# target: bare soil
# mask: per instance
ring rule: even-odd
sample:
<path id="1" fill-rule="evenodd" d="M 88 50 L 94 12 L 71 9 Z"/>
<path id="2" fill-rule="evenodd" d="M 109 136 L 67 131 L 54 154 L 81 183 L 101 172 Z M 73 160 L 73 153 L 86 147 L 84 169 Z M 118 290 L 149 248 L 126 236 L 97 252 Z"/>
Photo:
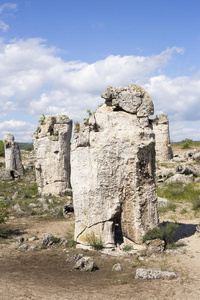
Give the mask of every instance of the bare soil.
<path id="1" fill-rule="evenodd" d="M 73 233 L 74 227 L 74 218 L 60 220 L 50 219 L 37 216 L 20 217 L 12 216 L 12 214 L 5 224 L 0 224 L 0 299 L 5 300 L 21 300 L 30 299 L 59 300 L 66 299 L 94 300 L 142 299 L 179 299 L 183 300 L 188 299 L 200 299 L 200 235 L 195 232 L 196 226 L 200 221 L 187 206 L 187 214 L 181 214 L 172 212 L 160 216 L 160 222 L 165 221 L 175 220 L 181 224 L 176 239 L 179 243 L 179 250 L 184 250 L 186 253 L 161 253 L 150 255 L 143 253 L 139 258 L 135 255 L 126 254 L 122 257 L 112 255 L 107 255 L 99 251 L 85 251 L 80 249 L 68 248 L 64 249 L 64 246 L 55 246 L 50 248 L 44 249 L 21 251 L 17 250 L 19 245 L 14 238 L 18 236 L 22 236 L 26 238 L 37 236 L 38 240 L 26 243 L 39 245 L 41 236 L 45 233 L 50 233 L 57 237 L 61 237 L 65 238 L 68 233 Z M 175 271 L 178 275 L 178 279 L 152 280 L 135 280 L 135 273 L 137 268 L 151 268 L 160 270 Z M 73 269 L 74 264 L 66 262 L 66 259 L 77 253 L 82 253 L 86 256 L 92 256 L 94 259 L 99 269 L 88 273 Z M 112 266 L 119 262 L 123 267 L 122 272 L 112 271 Z M 175 154 L 183 155 L 184 150 L 178 149 L 181 147 L 176 147 Z"/>
<path id="2" fill-rule="evenodd" d="M 141 256 L 139 260 L 135 255 L 126 255 L 122 257 L 118 257 L 102 254 L 102 251 L 91 251 L 87 252 L 79 249 L 68 249 L 65 253 L 63 247 L 54 247 L 46 249 L 20 251 L 16 249 L 20 246 L 13 238 L 20 235 L 26 238 L 36 236 L 40 239 L 43 234 L 47 232 L 57 236 L 65 237 L 67 233 L 73 231 L 74 219 L 64 220 L 47 220 L 33 216 L 26 218 L 10 218 L 6 224 L 1 225 L 0 236 L 0 299 L 65 299 L 174 299 L 200 299 L 200 240 L 199 236 L 195 231 L 195 227 L 199 219 L 185 220 L 178 238 L 185 237 L 179 241 L 186 245 L 178 249 L 185 250 L 187 254 L 170 254 L 162 253 L 150 256 Z M 135 272 L 137 267 L 174 271 L 178 274 L 178 278 L 171 280 L 134 280 Z M 67 263 L 66 259 L 76 253 L 82 253 L 93 257 L 99 269 L 88 273 L 73 269 L 73 263 Z M 123 266 L 123 270 L 119 272 L 112 270 L 113 265 L 119 262 Z M 40 240 L 33 242 L 26 242 L 39 244 Z"/>

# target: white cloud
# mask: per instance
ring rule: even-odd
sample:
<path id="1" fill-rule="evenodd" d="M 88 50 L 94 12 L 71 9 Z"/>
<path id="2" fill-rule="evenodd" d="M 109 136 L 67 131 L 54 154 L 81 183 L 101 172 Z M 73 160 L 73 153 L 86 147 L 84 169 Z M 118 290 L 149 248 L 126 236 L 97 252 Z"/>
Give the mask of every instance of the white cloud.
<path id="1" fill-rule="evenodd" d="M 8 120 L 10 121 L 5 121 L 1 123 L 0 124 L 1 139 L 2 137 L 9 133 L 14 135 L 17 142 L 25 141 L 29 141 L 31 140 L 31 136 L 33 132 L 36 128 L 37 127 L 33 124 L 28 123 L 28 122 L 16 120 Z"/>
<path id="2" fill-rule="evenodd" d="M 8 9 L 9 10 L 16 10 L 17 8 L 17 4 L 13 3 L 4 3 L 4 4 L 0 6 L 0 14 L 2 14 L 4 10 Z"/>
<path id="3" fill-rule="evenodd" d="M 168 115 L 171 123 L 188 121 L 192 122 L 200 119 L 200 105 L 199 101 L 200 89 L 200 73 L 193 77 L 183 77 L 171 78 L 163 75 L 164 69 L 172 60 L 176 54 L 183 54 L 183 49 L 175 47 L 167 49 L 159 54 L 150 56 L 118 56 L 110 55 L 105 59 L 89 64 L 85 62 L 75 61 L 71 61 L 65 62 L 58 56 L 59 52 L 55 47 L 47 47 L 44 40 L 37 38 L 24 40 L 13 40 L 8 44 L 4 44 L 0 39 L 0 107 L 1 113 L 0 117 L 4 117 L 7 113 L 7 120 L 16 118 L 12 113 L 16 111 L 24 111 L 27 115 L 34 116 L 37 120 L 42 114 L 49 115 L 66 114 L 73 119 L 80 120 L 85 116 L 86 109 L 95 110 L 98 104 L 104 101 L 100 96 L 107 85 L 116 86 L 125 86 L 131 83 L 141 84 L 149 93 L 155 105 L 155 112 L 158 113 L 162 111 Z M 3 122 L 3 130 L 0 125 L 0 131 L 13 130 L 8 123 Z M 22 126 L 27 137 L 27 132 L 35 129 L 31 126 L 27 124 L 27 128 Z M 173 137 L 178 135 L 177 130 L 173 130 Z M 18 122 L 16 128 L 21 132 Z"/>
<path id="4" fill-rule="evenodd" d="M 7 31 L 9 27 L 6 23 L 1 20 L 0 21 L 0 29 L 4 32 L 6 32 Z"/>
<path id="5" fill-rule="evenodd" d="M 2 19 L 3 12 L 6 10 L 17 10 L 17 4 L 13 3 L 5 3 L 2 5 L 0 5 L 0 30 L 3 30 L 1 31 L 5 32 L 9 29 L 9 25 L 5 23 Z"/>

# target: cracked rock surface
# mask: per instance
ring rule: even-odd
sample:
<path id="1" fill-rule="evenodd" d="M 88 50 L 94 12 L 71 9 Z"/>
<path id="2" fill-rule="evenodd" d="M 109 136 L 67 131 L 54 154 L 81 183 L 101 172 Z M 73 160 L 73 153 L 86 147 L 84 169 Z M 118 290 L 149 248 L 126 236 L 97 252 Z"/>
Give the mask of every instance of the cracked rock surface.
<path id="1" fill-rule="evenodd" d="M 56 117 L 50 116 L 46 118 L 42 124 L 37 128 L 33 135 L 33 140 L 36 159 L 35 165 L 36 173 L 36 178 L 38 186 L 39 193 L 42 195 L 46 195 L 50 194 L 56 196 L 61 195 L 66 193 L 67 189 L 71 188 L 70 181 L 70 143 L 72 127 L 72 121 L 66 115 L 60 115 Z"/>
<path id="2" fill-rule="evenodd" d="M 141 242 L 141 239 L 147 230 L 157 225 L 158 221 L 156 189 L 155 184 L 155 141 L 153 132 L 149 122 L 148 116 L 153 113 L 153 103 L 147 93 L 141 88 L 135 85 L 131 85 L 125 88 L 107 88 L 102 95 L 106 100 L 105 104 L 101 105 L 90 118 L 88 123 L 80 124 L 80 127 L 75 131 L 71 151 L 71 167 L 72 171 L 71 178 L 73 190 L 73 199 L 75 215 L 75 240 L 82 245 L 90 245 L 92 238 L 94 243 L 102 243 L 104 247 L 112 247 L 123 242 Z"/>

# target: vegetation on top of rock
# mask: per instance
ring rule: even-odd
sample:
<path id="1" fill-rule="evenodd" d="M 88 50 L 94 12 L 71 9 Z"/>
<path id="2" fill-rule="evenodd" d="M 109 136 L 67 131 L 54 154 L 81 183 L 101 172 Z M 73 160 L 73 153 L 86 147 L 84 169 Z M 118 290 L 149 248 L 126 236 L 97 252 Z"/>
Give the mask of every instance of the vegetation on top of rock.
<path id="1" fill-rule="evenodd" d="M 87 118 L 83 118 L 83 121 L 87 124 L 89 124 L 89 118 L 95 113 L 90 112 L 92 111 L 88 109 L 87 111 L 88 117 Z"/>
<path id="2" fill-rule="evenodd" d="M 45 118 L 46 118 L 44 114 L 43 114 L 38 121 L 38 124 L 39 122 L 41 126 L 44 122 L 45 120 Z"/>
<path id="3" fill-rule="evenodd" d="M 80 131 L 80 123 L 79 122 L 75 122 L 74 127 L 75 131 L 78 132 Z"/>

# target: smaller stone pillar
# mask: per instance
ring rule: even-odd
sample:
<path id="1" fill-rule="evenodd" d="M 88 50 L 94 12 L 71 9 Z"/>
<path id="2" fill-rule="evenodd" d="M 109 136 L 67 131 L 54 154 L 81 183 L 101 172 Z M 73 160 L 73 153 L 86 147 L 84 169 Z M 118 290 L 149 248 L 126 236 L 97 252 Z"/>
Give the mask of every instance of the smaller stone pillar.
<path id="1" fill-rule="evenodd" d="M 161 162 L 166 161 L 173 158 L 173 154 L 172 149 L 170 143 L 169 124 L 169 122 L 167 116 L 164 114 L 160 114 L 159 116 L 152 120 L 152 128 L 155 135 L 155 144 L 156 156 L 156 160 Z"/>
<path id="2" fill-rule="evenodd" d="M 38 190 L 41 195 L 54 195 L 56 196 L 65 194 L 71 186 L 70 181 L 70 144 L 72 128 L 72 121 L 66 115 L 60 115 L 56 117 L 49 116 L 45 118 L 41 125 L 37 128 L 33 135 L 33 139 L 35 155 L 36 159 L 35 167 L 36 171 L 36 178 L 38 186 Z"/>
<path id="3" fill-rule="evenodd" d="M 13 135 L 9 134 L 8 134 L 4 136 L 5 155 L 5 160 L 6 170 L 13 170 L 17 171 L 20 175 L 23 175 L 24 173 L 24 168 L 22 164 L 21 155 L 19 147 L 17 142 L 14 141 L 15 139 Z"/>

